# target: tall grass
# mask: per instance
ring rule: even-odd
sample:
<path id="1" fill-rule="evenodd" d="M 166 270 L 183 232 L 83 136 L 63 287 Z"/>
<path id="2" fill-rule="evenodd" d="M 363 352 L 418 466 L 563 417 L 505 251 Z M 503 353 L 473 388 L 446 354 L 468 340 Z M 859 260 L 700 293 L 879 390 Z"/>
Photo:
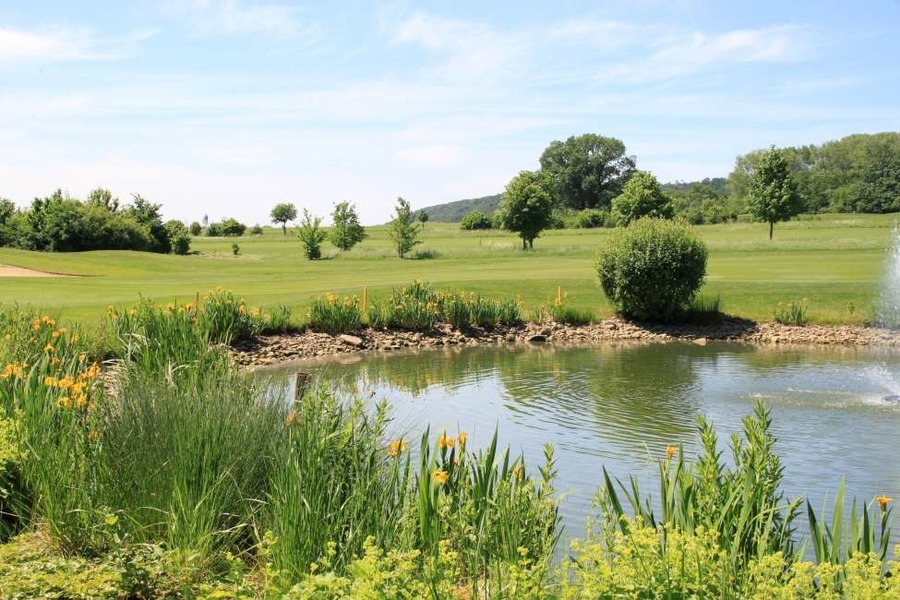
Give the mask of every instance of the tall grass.
<path id="1" fill-rule="evenodd" d="M 189 549 L 206 557 L 219 550 L 246 551 L 253 545 L 254 529 L 273 469 L 282 417 L 275 408 L 258 402 L 263 393 L 257 382 L 235 370 L 222 352 L 210 350 L 211 356 L 201 361 L 171 366 L 167 372 L 147 372 L 133 364 L 123 363 L 123 372 L 117 377 L 115 401 L 103 405 L 99 417 L 102 435 L 101 476 L 98 481 L 100 503 L 118 516 L 117 531 L 136 542 L 164 542 L 167 547 Z"/>
<path id="2" fill-rule="evenodd" d="M 359 298 L 355 296 L 340 298 L 334 294 L 329 293 L 324 296 L 318 296 L 312 301 L 309 312 L 308 326 L 312 329 L 332 334 L 348 333 L 361 327 L 362 317 Z"/>
<path id="3" fill-rule="evenodd" d="M 362 554 L 366 539 L 371 538 L 380 548 L 398 547 L 407 522 L 407 508 L 411 483 L 409 453 L 402 451 L 405 444 L 398 442 L 386 451 L 384 444 L 384 432 L 388 421 L 385 404 L 380 404 L 373 413 L 358 400 L 348 402 L 319 387 L 294 403 L 283 419 L 276 459 L 263 526 L 274 533 L 277 541 L 274 563 L 280 573 L 292 580 L 298 580 L 312 563 L 320 559 L 331 545 L 332 565 L 340 569 L 353 557 Z"/>
<path id="4" fill-rule="evenodd" d="M 477 293 L 451 290 L 435 291 L 427 282 L 415 281 L 413 284 L 394 289 L 385 301 L 372 303 L 368 311 L 368 321 L 371 326 L 377 328 L 392 328 L 425 331 L 432 329 L 440 323 L 447 323 L 458 329 L 470 327 L 493 327 L 499 325 L 511 325 L 522 321 L 520 304 L 514 300 L 491 300 Z"/>
<path id="5" fill-rule="evenodd" d="M 527 475 L 523 456 L 512 458 L 508 448 L 498 450 L 497 431 L 486 449 L 473 453 L 466 451 L 467 435 L 449 436 L 443 431 L 431 446 L 427 431 L 421 441 L 417 486 L 418 539 L 425 552 L 434 556 L 441 551 L 443 543 L 448 543 L 460 556 L 463 576 L 469 581 L 474 598 L 486 595 L 485 582 L 502 583 L 510 566 L 526 562 L 541 580 L 549 570 L 551 556 L 562 532 L 553 482 L 556 472 L 552 446 L 545 447 L 545 462 L 536 481 Z"/>
<path id="6" fill-rule="evenodd" d="M 699 530 L 715 533 L 717 545 L 726 552 L 732 580 L 739 581 L 745 578 L 750 561 L 775 553 L 791 556 L 794 551 L 794 520 L 798 513 L 800 500 L 785 500 L 781 488 L 784 469 L 774 449 L 775 439 L 770 432 L 771 420 L 769 410 L 758 402 L 753 414 L 743 419 L 743 438 L 735 435 L 731 441 L 732 467 L 725 461 L 717 447 L 717 437 L 710 423 L 700 417 L 699 427 L 702 450 L 697 462 L 688 465 L 680 449 L 670 448 L 667 457 L 660 461 L 659 494 L 661 514 L 657 517 L 648 499 L 643 497 L 635 478 L 627 486 L 613 483 L 604 469 L 605 487 L 601 490 L 608 521 L 619 521 L 623 533 L 628 535 L 628 526 L 621 519 L 626 514 L 619 496 L 620 490 L 634 514 L 644 525 L 662 530 L 662 546 L 665 551 L 668 531 L 675 529 L 692 535 Z"/>

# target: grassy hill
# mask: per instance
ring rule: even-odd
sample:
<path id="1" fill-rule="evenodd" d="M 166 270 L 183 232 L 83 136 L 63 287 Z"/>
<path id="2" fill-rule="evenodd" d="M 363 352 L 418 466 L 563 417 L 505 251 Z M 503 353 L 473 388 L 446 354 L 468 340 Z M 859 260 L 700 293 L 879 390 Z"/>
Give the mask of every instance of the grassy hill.
<path id="1" fill-rule="evenodd" d="M 311 298 L 330 291 L 340 295 L 360 295 L 367 287 L 370 300 L 387 295 L 392 288 L 423 279 L 437 287 L 476 291 L 493 298 L 519 298 L 526 314 L 553 300 L 560 285 L 571 307 L 591 311 L 598 317 L 610 316 L 612 309 L 599 289 L 595 265 L 598 248 L 604 244 L 610 229 L 578 229 L 546 231 L 536 240 L 534 251 L 522 252 L 520 238 L 504 231 L 461 231 L 456 224 L 428 223 L 411 260 L 398 260 L 386 226 L 366 228 L 370 236 L 351 251 L 342 252 L 326 244 L 322 261 L 306 261 L 296 237 L 282 235 L 280 228 L 266 228 L 264 235 L 235 238 L 193 238 L 191 255 L 181 256 L 122 251 L 104 251 L 55 254 L 0 248 L 0 263 L 80 276 L 64 278 L 0 278 L 0 309 L 18 304 L 40 307 L 54 315 L 95 324 L 103 318 L 107 305 L 132 306 L 142 297 L 164 302 L 188 302 L 220 285 L 247 299 L 249 305 L 289 305 L 298 321 L 305 320 Z M 754 319 L 771 320 L 778 303 L 808 299 L 808 315 L 813 322 L 858 323 L 872 319 L 890 243 L 894 215 L 834 215 L 813 216 L 777 225 L 774 240 L 768 241 L 766 224 L 733 223 L 695 227 L 709 247 L 708 278 L 700 294 L 709 298 L 719 297 L 726 312 Z M 234 255 L 231 244 L 239 244 L 240 254 Z"/>
<path id="2" fill-rule="evenodd" d="M 487 214 L 491 214 L 498 208 L 501 196 L 501 194 L 461 200 L 422 208 L 429 215 L 429 221 L 435 222 L 456 223 L 460 222 L 465 215 L 473 211 L 479 211 Z"/>

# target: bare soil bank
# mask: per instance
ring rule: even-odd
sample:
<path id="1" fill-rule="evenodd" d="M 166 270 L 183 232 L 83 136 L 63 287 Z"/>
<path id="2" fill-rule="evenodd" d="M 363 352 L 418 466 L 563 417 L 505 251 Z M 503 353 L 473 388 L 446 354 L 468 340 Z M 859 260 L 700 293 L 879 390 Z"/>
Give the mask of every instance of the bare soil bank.
<path id="1" fill-rule="evenodd" d="M 0 264 L 0 277 L 70 277 L 68 275 L 46 272 L 19 267 Z"/>
<path id="2" fill-rule="evenodd" d="M 585 326 L 531 323 L 509 327 L 457 330 L 445 325 L 429 332 L 390 331 L 369 329 L 337 336 L 314 332 L 265 336 L 235 345 L 235 358 L 242 365 L 268 365 L 296 360 L 359 352 L 456 346 L 525 344 L 596 345 L 612 341 L 662 342 L 685 341 L 702 344 L 712 341 L 738 342 L 759 345 L 815 345 L 900 348 L 900 331 L 853 326 L 790 326 L 769 322 L 761 323 L 729 317 L 714 325 L 665 325 L 633 323 L 616 318 Z"/>

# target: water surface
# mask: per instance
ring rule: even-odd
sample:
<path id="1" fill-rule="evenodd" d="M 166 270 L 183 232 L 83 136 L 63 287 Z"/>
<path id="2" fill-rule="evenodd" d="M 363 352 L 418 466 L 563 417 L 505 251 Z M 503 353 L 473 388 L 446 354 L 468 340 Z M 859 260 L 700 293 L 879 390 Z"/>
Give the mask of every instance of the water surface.
<path id="1" fill-rule="evenodd" d="M 568 536 L 579 536 L 602 476 L 601 467 L 623 480 L 634 473 L 644 489 L 658 497 L 655 478 L 667 445 L 680 445 L 690 458 L 698 454 L 697 416 L 704 415 L 714 423 L 726 456 L 730 436 L 741 429 L 741 418 L 751 413 L 758 398 L 771 407 L 778 452 L 785 466 L 785 493 L 807 495 L 816 509 L 833 496 L 841 480 L 845 478 L 848 494 L 868 503 L 882 493 L 900 501 L 900 467 L 896 452 L 900 423 L 900 403 L 884 399 L 887 394 L 900 393 L 900 357 L 860 349 L 798 350 L 717 344 L 625 344 L 586 348 L 557 348 L 546 346 L 501 346 L 352 356 L 326 362 L 306 361 L 285 365 L 272 372 L 286 376 L 298 370 L 310 372 L 345 391 L 389 400 L 393 408 L 393 434 L 417 440 L 427 425 L 434 432 L 468 432 L 470 449 L 487 444 L 496 427 L 502 443 L 524 453 L 535 474 L 546 442 L 555 447 L 558 471 L 557 488 L 564 496 L 562 505 Z M 900 542 L 900 511 L 894 511 L 894 539 Z"/>

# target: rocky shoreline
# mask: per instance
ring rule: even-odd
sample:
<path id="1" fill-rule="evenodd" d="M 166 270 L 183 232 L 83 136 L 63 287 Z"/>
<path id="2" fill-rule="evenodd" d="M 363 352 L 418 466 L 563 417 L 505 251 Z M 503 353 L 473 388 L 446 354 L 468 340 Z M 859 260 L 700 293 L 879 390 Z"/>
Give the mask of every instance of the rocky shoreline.
<path id="1" fill-rule="evenodd" d="M 459 331 L 445 324 L 428 332 L 393 331 L 366 329 L 349 334 L 334 335 L 309 331 L 297 333 L 262 336 L 236 345 L 233 349 L 235 360 L 244 366 L 263 366 L 304 359 L 321 358 L 359 352 L 387 352 L 400 350 L 483 345 L 544 344 L 565 345 L 599 345 L 604 343 L 625 341 L 661 343 L 679 341 L 705 344 L 712 341 L 770 345 L 830 346 L 900 348 L 900 332 L 857 326 L 824 326 L 820 325 L 790 326 L 772 322 L 759 323 L 743 319 L 728 317 L 713 325 L 665 325 L 633 323 L 614 317 L 595 324 L 580 326 L 528 323 L 515 326 L 486 329 L 474 328 Z"/>

